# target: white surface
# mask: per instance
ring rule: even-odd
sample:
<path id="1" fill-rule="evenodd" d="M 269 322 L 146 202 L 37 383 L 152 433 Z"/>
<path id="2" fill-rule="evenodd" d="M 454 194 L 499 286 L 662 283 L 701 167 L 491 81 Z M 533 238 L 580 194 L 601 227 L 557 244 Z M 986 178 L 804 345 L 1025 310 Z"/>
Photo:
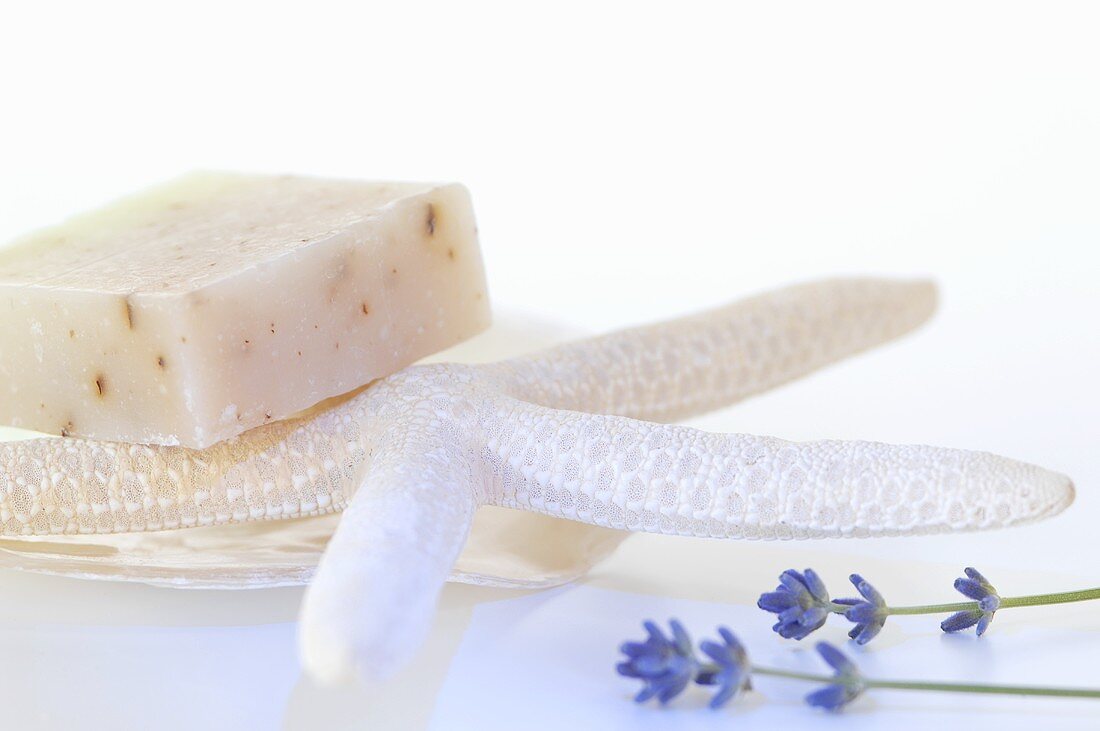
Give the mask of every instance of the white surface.
<path id="1" fill-rule="evenodd" d="M 472 189 L 496 306 L 524 307 L 536 316 L 595 331 L 677 314 L 795 279 L 837 273 L 932 274 L 944 288 L 941 314 L 907 340 L 702 421 L 701 426 L 795 438 L 847 437 L 989 449 L 1069 473 L 1080 488 L 1076 505 L 1051 522 L 1005 533 L 843 543 L 721 544 L 674 538 L 634 537 L 587 585 L 628 594 L 606 605 L 579 595 L 582 628 L 618 627 L 598 648 L 562 621 L 548 655 L 539 623 L 570 613 L 570 591 L 548 597 L 543 614 L 505 591 L 448 586 L 436 631 L 417 664 L 386 687 L 320 690 L 300 679 L 292 646 L 299 591 L 187 592 L 0 574 L 0 706 L 5 728 L 269 729 L 461 727 L 462 713 L 537 728 L 540 716 L 513 716 L 527 704 L 578 705 L 568 662 L 592 664 L 588 695 L 610 727 L 663 723 L 664 715 L 627 702 L 632 686 L 613 674 L 614 647 L 648 615 L 714 618 L 695 601 L 725 603 L 737 619 L 783 567 L 814 565 L 837 591 L 846 572 L 860 569 L 895 602 L 946 600 L 962 565 L 977 564 L 1008 594 L 1099 584 L 1095 531 L 1100 505 L 1097 449 L 1100 241 L 1100 49 L 1094 38 L 1100 11 L 1088 3 L 772 4 L 652 7 L 557 3 L 539 11 L 522 4 L 287 6 L 195 2 L 171 11 L 159 4 L 47 3 L 5 9 L 0 39 L 0 240 L 190 168 L 205 167 L 361 177 L 462 180 Z M 868 655 L 889 674 L 957 672 L 954 662 L 994 655 L 975 675 L 1100 686 L 1096 610 L 1083 606 L 1002 612 L 982 644 L 939 640 L 934 624 L 890 626 Z M 1015 722 L 1021 703 L 977 716 L 969 699 L 894 694 L 876 695 L 843 722 L 791 704 L 767 711 L 758 695 L 730 717 L 701 716 L 714 727 L 774 728 L 767 715 L 780 712 L 799 728 L 929 722 L 929 705 L 944 730 Z M 532 644 L 501 645 L 472 664 L 463 633 L 485 602 L 516 599 L 488 620 L 515 622 Z M 497 681 L 528 666 L 539 668 L 514 700 L 488 706 L 453 683 Z M 1074 702 L 1042 716 L 1054 728 L 1095 728 L 1100 708 Z M 750 631 L 767 633 L 768 617 L 759 615 Z M 751 647 L 786 656 L 763 638 Z"/>
<path id="2" fill-rule="evenodd" d="M 793 647 L 774 636 L 755 608 L 614 592 L 586 586 L 478 606 L 439 694 L 431 729 L 446 730 L 458 726 L 490 731 L 514 729 L 515 719 L 528 714 L 547 728 L 708 729 L 734 722 L 739 727 L 805 727 L 823 713 L 806 708 L 802 697 L 825 684 L 763 677 L 753 679 L 755 691 L 717 713 L 706 706 L 713 689 L 692 688 L 662 711 L 625 708 L 608 704 L 611 696 L 628 703 L 641 684 L 635 681 L 608 682 L 608 665 L 615 652 L 615 638 L 642 640 L 646 633 L 638 626 L 625 633 L 622 618 L 636 613 L 640 604 L 662 619 L 671 614 L 680 618 L 696 637 L 717 639 L 716 625 L 730 626 L 749 650 L 753 663 L 766 667 L 831 675 L 831 670 L 806 643 Z M 1064 629 L 1030 625 L 1003 628 L 996 643 L 929 632 L 929 618 L 907 617 L 894 619 L 890 638 L 868 651 L 843 648 L 868 678 L 967 681 L 979 675 L 993 681 L 1072 684 L 1081 682 L 1076 668 L 1080 639 Z M 1090 702 L 970 696 L 963 705 L 949 695 L 870 690 L 846 712 L 845 729 L 868 729 L 888 726 L 896 731 L 995 722 L 999 730 L 1031 729 L 1039 721 L 1048 729 L 1081 728 L 1097 719 L 1097 708 Z M 840 622 L 815 637 L 839 644 L 846 637 Z M 511 665 L 513 672 L 497 672 L 493 684 L 483 682 L 486 672 Z M 592 662 L 598 655 L 609 658 L 604 663 Z M 1100 640 L 1094 630 L 1088 639 Z"/>

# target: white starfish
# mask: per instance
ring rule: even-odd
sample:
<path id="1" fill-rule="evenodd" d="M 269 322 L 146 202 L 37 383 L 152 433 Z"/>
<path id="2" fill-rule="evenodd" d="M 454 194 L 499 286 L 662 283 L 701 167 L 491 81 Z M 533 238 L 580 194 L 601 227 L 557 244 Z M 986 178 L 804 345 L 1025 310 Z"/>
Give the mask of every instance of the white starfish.
<path id="1" fill-rule="evenodd" d="M 323 682 L 355 674 L 381 677 L 401 665 L 425 636 L 438 597 L 479 505 L 499 505 L 620 529 L 727 538 L 786 538 L 895 535 L 1003 527 L 1052 515 L 1073 501 L 1073 484 L 1065 476 L 991 454 L 927 447 L 832 441 L 793 443 L 770 437 L 712 434 L 663 422 L 721 407 L 902 334 L 924 321 L 934 309 L 935 291 L 930 283 L 874 280 L 834 280 L 789 287 L 700 315 L 569 344 L 527 357 L 486 365 L 426 365 L 407 368 L 340 402 L 296 419 L 267 425 L 205 450 L 61 439 L 38 439 L 0 445 L 0 462 L 7 477 L 0 502 L 3 535 L 141 531 L 313 515 L 345 510 L 304 601 L 299 628 L 305 669 Z"/>

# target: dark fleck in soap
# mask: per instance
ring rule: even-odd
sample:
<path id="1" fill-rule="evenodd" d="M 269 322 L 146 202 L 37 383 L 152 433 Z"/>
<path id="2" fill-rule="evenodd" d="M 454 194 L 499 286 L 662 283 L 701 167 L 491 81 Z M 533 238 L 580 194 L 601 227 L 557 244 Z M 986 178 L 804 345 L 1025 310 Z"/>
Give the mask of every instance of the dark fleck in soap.
<path id="1" fill-rule="evenodd" d="M 462 185 L 370 182 L 204 173 L 191 175 L 0 248 L 0 423 L 56 434 L 122 441 L 204 447 L 362 385 L 482 331 L 491 320 L 471 200 Z"/>

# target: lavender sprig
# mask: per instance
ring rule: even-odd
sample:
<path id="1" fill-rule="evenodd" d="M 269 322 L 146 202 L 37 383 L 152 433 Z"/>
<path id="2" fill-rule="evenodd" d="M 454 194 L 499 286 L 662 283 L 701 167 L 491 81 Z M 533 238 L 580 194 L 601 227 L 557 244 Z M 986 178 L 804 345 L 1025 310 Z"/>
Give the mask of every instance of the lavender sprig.
<path id="1" fill-rule="evenodd" d="M 829 643 L 819 642 L 815 648 L 821 656 L 835 671 L 832 683 L 806 696 L 806 702 L 810 705 L 833 711 L 839 710 L 857 698 L 869 685 L 860 673 L 855 664 L 840 651 Z"/>
<path id="2" fill-rule="evenodd" d="M 941 623 L 941 629 L 946 632 L 956 632 L 976 625 L 976 635 L 980 637 L 986 632 L 993 618 L 994 614 L 1001 605 L 1001 599 L 992 585 L 975 569 L 969 567 L 965 569 L 966 578 L 958 578 L 954 583 L 955 590 L 978 602 L 977 608 L 959 611 L 952 615 Z"/>
<path id="3" fill-rule="evenodd" d="M 848 636 L 861 645 L 865 644 L 875 637 L 883 627 L 890 610 L 882 595 L 872 585 L 857 574 L 852 574 L 849 579 L 863 598 L 862 601 L 854 599 L 844 600 L 838 600 L 838 603 L 847 604 L 849 608 L 844 611 L 844 616 L 855 624 Z"/>
<path id="4" fill-rule="evenodd" d="M 775 591 L 762 594 L 758 602 L 759 608 L 777 614 L 779 620 L 773 628 L 782 637 L 801 640 L 823 625 L 829 614 L 841 614 L 855 625 L 848 635 L 859 644 L 866 644 L 880 632 L 890 615 L 953 613 L 939 625 L 944 632 L 955 632 L 975 627 L 977 636 L 985 635 L 998 609 L 1065 603 L 1100 599 L 1100 588 L 1066 592 L 1015 597 L 1001 597 L 993 585 L 976 569 L 967 567 L 964 576 L 954 581 L 954 588 L 972 601 L 916 606 L 889 606 L 881 594 L 859 574 L 851 574 L 850 580 L 860 594 L 859 598 L 830 599 L 824 584 L 816 573 L 808 569 L 801 573 L 793 570 L 785 571 L 780 577 L 780 585 Z"/>
<path id="5" fill-rule="evenodd" d="M 779 576 L 779 584 L 775 591 L 762 594 L 759 599 L 758 606 L 777 615 L 778 620 L 772 629 L 784 638 L 801 640 L 824 624 L 830 613 L 838 611 L 838 604 L 831 601 L 823 581 L 811 568 L 801 573 L 790 568 Z"/>
<path id="6" fill-rule="evenodd" d="M 750 669 L 746 650 L 736 637 L 726 627 L 719 627 L 717 631 L 722 639 L 721 643 L 705 640 L 700 644 L 700 648 L 713 662 L 714 671 L 711 665 L 702 666 L 695 680 L 700 685 L 718 685 L 718 691 L 712 698 L 709 705 L 713 708 L 719 708 L 737 696 L 740 692 L 751 688 Z"/>
<path id="7" fill-rule="evenodd" d="M 699 648 L 713 662 L 703 662 L 697 657 L 690 637 L 680 622 L 672 619 L 670 638 L 652 620 L 644 623 L 648 636 L 643 642 L 626 642 L 620 648 L 627 659 L 616 666 L 620 675 L 643 680 L 643 688 L 635 697 L 636 702 L 643 703 L 654 697 L 663 705 L 684 692 L 692 682 L 702 686 L 714 686 L 718 689 L 709 702 L 711 708 L 719 709 L 752 688 L 752 676 L 767 676 L 817 682 L 825 685 L 804 697 L 808 705 L 838 712 L 870 689 L 883 688 L 902 690 L 1100 699 L 1100 690 L 1090 689 L 868 679 L 845 654 L 829 643 L 819 642 L 815 647 L 819 655 L 834 670 L 832 674 L 808 673 L 753 665 L 740 641 L 725 626 L 717 629 L 722 642 L 703 641 Z"/>
<path id="8" fill-rule="evenodd" d="M 695 655 L 691 640 L 681 624 L 673 619 L 670 623 L 672 638 L 667 637 L 653 621 L 643 623 L 649 637 L 644 642 L 626 642 L 621 647 L 621 652 L 628 658 L 616 667 L 621 675 L 642 679 L 644 683 L 642 690 L 636 695 L 635 700 L 640 703 L 656 697 L 660 703 L 664 704 L 683 691 L 697 676 L 700 664 Z"/>

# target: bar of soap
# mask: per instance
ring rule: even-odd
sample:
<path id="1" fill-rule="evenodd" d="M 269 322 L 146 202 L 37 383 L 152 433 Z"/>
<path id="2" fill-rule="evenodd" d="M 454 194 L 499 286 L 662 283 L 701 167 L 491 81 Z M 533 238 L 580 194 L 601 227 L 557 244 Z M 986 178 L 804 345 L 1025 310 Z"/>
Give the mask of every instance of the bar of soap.
<path id="1" fill-rule="evenodd" d="M 490 313 L 474 215 L 467 191 L 460 185 L 364 182 L 200 172 L 35 234 L 0 251 L 0 423 L 58 435 L 201 448 L 357 388 L 477 333 L 489 326 Z"/>

